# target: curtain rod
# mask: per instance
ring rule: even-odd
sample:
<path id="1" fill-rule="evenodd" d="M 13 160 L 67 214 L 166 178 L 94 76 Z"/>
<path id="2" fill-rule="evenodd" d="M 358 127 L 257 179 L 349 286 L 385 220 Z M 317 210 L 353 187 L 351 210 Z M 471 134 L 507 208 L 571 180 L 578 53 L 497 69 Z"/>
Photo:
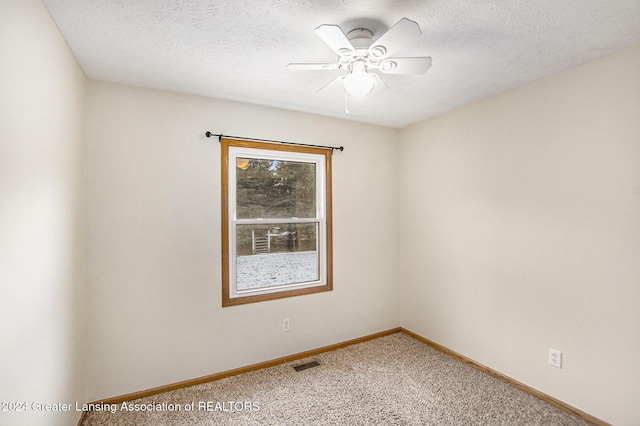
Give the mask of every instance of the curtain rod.
<path id="1" fill-rule="evenodd" d="M 244 137 L 234 136 L 219 134 L 215 134 L 208 131 L 205 134 L 206 137 L 209 138 L 213 136 L 217 136 L 220 143 L 222 137 L 254 141 L 258 141 L 278 143 L 292 145 L 312 147 L 323 148 L 331 149 L 332 151 L 336 150 L 343 151 L 344 147 L 342 146 L 338 147 L 330 146 L 316 145 L 299 143 L 274 140 L 263 139 L 259 139 Z"/>

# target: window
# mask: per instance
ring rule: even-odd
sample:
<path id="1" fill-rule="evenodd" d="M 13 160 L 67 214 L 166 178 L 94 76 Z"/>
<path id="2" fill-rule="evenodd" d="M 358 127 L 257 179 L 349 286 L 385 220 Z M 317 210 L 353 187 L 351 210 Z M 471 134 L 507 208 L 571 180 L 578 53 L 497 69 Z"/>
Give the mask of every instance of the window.
<path id="1" fill-rule="evenodd" d="M 229 306 L 332 290 L 331 161 L 331 149 L 221 138 L 222 180 L 222 247 L 223 258 L 222 306 Z"/>

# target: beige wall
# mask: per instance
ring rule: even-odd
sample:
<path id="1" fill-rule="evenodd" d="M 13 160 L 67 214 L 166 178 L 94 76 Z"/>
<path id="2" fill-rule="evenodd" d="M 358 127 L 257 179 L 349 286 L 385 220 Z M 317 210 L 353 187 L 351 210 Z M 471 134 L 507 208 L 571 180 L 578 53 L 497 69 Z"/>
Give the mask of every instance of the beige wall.
<path id="1" fill-rule="evenodd" d="M 609 422 L 621 425 L 639 424 L 640 378 L 640 239 L 640 45 L 611 56 L 544 79 L 407 128 L 400 132 L 400 153 L 401 325 L 505 374 Z M 549 347 L 563 351 L 563 369 L 546 364 Z"/>
<path id="2" fill-rule="evenodd" d="M 87 145 L 88 265 L 89 282 L 88 307 L 90 314 L 89 399 L 108 397 L 205 375 L 286 355 L 396 327 L 399 322 L 396 281 L 397 269 L 397 134 L 395 130 L 275 109 L 92 81 L 89 85 L 86 136 Z M 330 292 L 221 309 L 220 168 L 218 139 L 203 137 L 206 130 L 240 136 L 345 146 L 345 151 L 333 155 L 334 291 Z M 291 332 L 280 332 L 283 317 L 291 319 Z"/>
<path id="3" fill-rule="evenodd" d="M 17 401 L 32 402 L 67 403 L 85 400 L 82 344 L 84 286 L 81 187 L 83 120 L 85 77 L 40 0 L 1 0 L 0 5 L 0 346 L 0 401 Z M 62 414 L 30 411 L 18 413 L 0 412 L 0 424 L 41 425 L 74 425 L 80 414 L 74 411 Z"/>

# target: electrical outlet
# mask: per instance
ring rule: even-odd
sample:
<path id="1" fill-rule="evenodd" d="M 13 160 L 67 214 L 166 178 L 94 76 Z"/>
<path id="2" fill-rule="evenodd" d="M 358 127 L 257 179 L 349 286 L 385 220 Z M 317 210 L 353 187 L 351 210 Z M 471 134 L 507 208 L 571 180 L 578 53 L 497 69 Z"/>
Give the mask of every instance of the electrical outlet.
<path id="1" fill-rule="evenodd" d="M 290 331 L 290 319 L 288 318 L 284 318 L 282 322 L 282 330 L 283 332 L 287 332 Z"/>
<path id="2" fill-rule="evenodd" d="M 558 368 L 562 368 L 562 352 L 554 349 L 549 348 L 549 358 L 548 360 L 549 364 Z"/>

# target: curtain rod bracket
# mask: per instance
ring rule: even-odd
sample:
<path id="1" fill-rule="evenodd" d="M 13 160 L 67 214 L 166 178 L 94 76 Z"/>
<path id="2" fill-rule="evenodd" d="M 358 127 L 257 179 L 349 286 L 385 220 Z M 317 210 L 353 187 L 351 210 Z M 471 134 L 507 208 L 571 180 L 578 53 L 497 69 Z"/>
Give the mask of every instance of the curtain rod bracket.
<path id="1" fill-rule="evenodd" d="M 259 139 L 244 137 L 234 136 L 230 136 L 224 135 L 230 138 L 247 140 L 254 141 L 258 141 L 278 143 L 286 144 L 291 145 L 304 146 L 330 149 L 333 151 L 337 150 L 341 151 L 345 150 L 343 146 L 338 147 L 330 146 L 316 145 L 299 143 L 282 141 L 275 140 Z M 222 134 L 214 134 L 209 131 L 205 131 L 205 137 L 209 138 L 213 136 L 218 136 L 218 142 L 220 143 L 223 136 Z"/>

